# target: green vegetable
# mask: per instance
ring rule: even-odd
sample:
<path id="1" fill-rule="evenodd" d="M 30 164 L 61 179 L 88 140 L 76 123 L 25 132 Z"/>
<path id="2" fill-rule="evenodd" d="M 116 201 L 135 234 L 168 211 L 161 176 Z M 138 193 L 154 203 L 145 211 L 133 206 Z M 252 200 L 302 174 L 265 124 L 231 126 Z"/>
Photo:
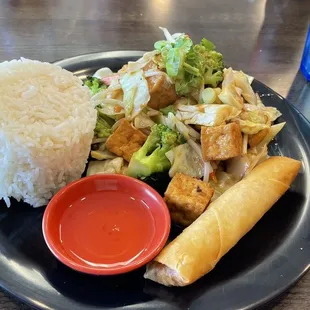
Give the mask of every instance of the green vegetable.
<path id="1" fill-rule="evenodd" d="M 107 87 L 101 80 L 95 77 L 89 76 L 88 76 L 85 81 L 84 84 L 86 86 L 91 90 L 92 95 L 94 95 L 103 89 L 106 89 Z"/>
<path id="2" fill-rule="evenodd" d="M 176 112 L 174 105 L 170 105 L 166 107 L 159 110 L 163 115 L 167 116 L 169 113 L 170 112 L 174 114 L 175 116 Z"/>
<path id="3" fill-rule="evenodd" d="M 205 88 L 202 93 L 202 99 L 203 103 L 208 104 L 212 104 L 216 101 L 217 97 L 216 91 L 212 88 Z"/>
<path id="4" fill-rule="evenodd" d="M 162 124 L 156 124 L 151 128 L 151 132 L 143 146 L 139 150 L 133 154 L 128 167 L 127 174 L 132 177 L 141 178 L 149 176 L 154 173 L 167 171 L 171 166 L 171 164 L 165 154 L 172 149 L 178 145 L 185 143 L 184 137 L 179 133 L 172 130 L 168 127 Z"/>
<path id="5" fill-rule="evenodd" d="M 174 82 L 177 94 L 185 96 L 189 95 L 196 90 L 200 88 L 202 84 L 209 85 L 216 87 L 223 79 L 223 71 L 224 67 L 222 54 L 215 51 L 215 45 L 207 39 L 202 39 L 201 43 L 194 45 L 191 39 L 186 34 L 181 34 L 178 36 L 174 36 L 174 42 L 164 41 L 164 40 L 156 42 L 154 46 L 156 50 L 160 51 L 161 61 L 165 64 L 165 68 L 168 75 Z"/>
<path id="6" fill-rule="evenodd" d="M 208 50 L 215 50 L 216 46 L 210 41 L 205 38 L 204 37 L 201 41 L 201 45 L 203 46 Z"/>
<path id="7" fill-rule="evenodd" d="M 219 53 L 213 50 L 207 52 L 206 64 L 204 76 L 204 81 L 206 85 L 210 85 L 215 88 L 223 79 L 223 72 L 222 70 L 224 69 L 223 58 L 222 54 Z"/>
<path id="8" fill-rule="evenodd" d="M 114 122 L 111 118 L 107 116 L 100 111 L 100 106 L 99 106 L 95 109 L 97 109 L 97 120 L 95 130 L 95 136 L 98 138 L 105 138 L 109 137 L 112 133 L 112 131 L 111 127 L 113 126 Z"/>

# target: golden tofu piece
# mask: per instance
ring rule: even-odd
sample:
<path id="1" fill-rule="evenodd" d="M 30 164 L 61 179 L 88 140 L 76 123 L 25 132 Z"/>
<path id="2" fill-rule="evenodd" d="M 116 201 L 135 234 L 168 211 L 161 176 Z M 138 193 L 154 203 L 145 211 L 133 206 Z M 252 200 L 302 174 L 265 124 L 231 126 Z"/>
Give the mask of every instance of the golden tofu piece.
<path id="1" fill-rule="evenodd" d="M 134 153 L 139 150 L 146 140 L 147 136 L 139 130 L 132 126 L 128 120 L 122 119 L 118 128 L 114 132 L 107 140 L 105 144 L 106 148 L 111 152 L 118 156 L 123 157 L 128 163 Z"/>
<path id="2" fill-rule="evenodd" d="M 151 97 L 149 103 L 148 101 L 148 106 L 151 108 L 158 110 L 174 103 L 178 98 L 176 94 L 175 87 L 167 78 L 166 75 L 162 74 L 160 75 L 155 75 L 147 78 L 148 85 Z"/>
<path id="3" fill-rule="evenodd" d="M 254 147 L 259 144 L 259 143 L 263 141 L 263 140 L 267 135 L 269 132 L 269 128 L 264 128 L 256 134 L 252 135 L 249 135 L 248 142 L 250 146 L 250 147 Z"/>
<path id="4" fill-rule="evenodd" d="M 158 75 L 151 76 L 146 78 L 148 83 L 149 92 L 151 97 L 148 103 L 148 107 L 158 110 L 174 103 L 178 98 L 176 94 L 175 87 L 167 78 L 166 74 L 162 74 Z M 152 60 L 142 69 L 145 71 L 151 70 L 159 72 L 158 66 Z"/>
<path id="5" fill-rule="evenodd" d="M 174 103 L 178 98 L 175 90 L 175 86 L 170 81 L 164 73 L 159 74 L 151 76 L 146 78 L 150 94 L 150 99 L 147 105 L 151 108 L 158 110 Z M 145 72 L 149 70 L 156 71 L 160 72 L 157 65 L 152 61 L 151 61 L 143 67 L 143 71 Z M 121 73 L 126 72 L 128 65 L 124 65 L 120 71 Z"/>
<path id="6" fill-rule="evenodd" d="M 213 127 L 207 127 L 203 126 L 201 130 L 201 142 L 203 157 L 204 161 L 217 160 L 224 160 L 238 156 L 242 154 L 242 136 L 239 124 L 235 123 L 229 123 L 231 124 L 217 126 Z"/>
<path id="7" fill-rule="evenodd" d="M 209 184 L 204 182 L 200 180 L 184 174 L 180 173 L 176 173 L 172 180 L 171 180 L 165 193 L 164 198 L 170 211 L 171 217 L 174 222 L 187 226 L 197 219 L 205 210 L 209 203 L 212 197 L 214 191 Z"/>

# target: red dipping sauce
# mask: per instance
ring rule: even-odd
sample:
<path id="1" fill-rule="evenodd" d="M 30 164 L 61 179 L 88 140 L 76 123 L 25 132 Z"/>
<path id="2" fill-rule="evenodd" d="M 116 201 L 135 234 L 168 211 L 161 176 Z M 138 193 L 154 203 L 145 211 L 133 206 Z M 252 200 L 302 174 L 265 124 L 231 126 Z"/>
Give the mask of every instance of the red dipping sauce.
<path id="1" fill-rule="evenodd" d="M 138 180 L 125 176 L 113 174 L 99 174 L 83 178 L 64 187 L 52 198 L 45 211 L 42 225 L 43 233 L 46 243 L 51 251 L 61 262 L 74 269 L 82 272 L 99 275 L 109 275 L 127 272 L 137 268 L 151 261 L 165 245 L 170 231 L 170 218 L 169 211 L 163 199 L 156 191 L 146 184 Z"/>
<path id="2" fill-rule="evenodd" d="M 100 202 L 102 195 L 100 192 L 92 193 L 73 202 L 70 206 L 64 213 L 60 221 L 60 240 L 63 247 L 67 254 L 75 260 L 79 260 L 83 263 L 93 266 L 110 266 L 125 265 L 137 258 L 148 248 L 152 241 L 154 236 L 154 220 L 152 214 L 144 201 L 124 193 L 119 193 L 116 201 L 114 192 L 105 192 L 104 201 Z"/>

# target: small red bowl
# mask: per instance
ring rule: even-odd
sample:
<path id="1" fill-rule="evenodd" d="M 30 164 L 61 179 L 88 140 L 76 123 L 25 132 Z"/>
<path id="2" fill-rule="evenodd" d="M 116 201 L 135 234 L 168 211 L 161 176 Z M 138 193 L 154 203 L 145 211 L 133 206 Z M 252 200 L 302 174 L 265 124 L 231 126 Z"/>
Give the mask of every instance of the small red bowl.
<path id="1" fill-rule="evenodd" d="M 42 226 L 44 238 L 50 250 L 61 262 L 75 270 L 89 274 L 102 275 L 110 275 L 128 272 L 140 267 L 153 259 L 165 245 L 170 231 L 170 215 L 167 207 L 161 196 L 152 188 L 139 180 L 126 176 L 114 174 L 98 174 L 83 178 L 68 185 L 62 189 L 52 198 L 45 211 Z"/>

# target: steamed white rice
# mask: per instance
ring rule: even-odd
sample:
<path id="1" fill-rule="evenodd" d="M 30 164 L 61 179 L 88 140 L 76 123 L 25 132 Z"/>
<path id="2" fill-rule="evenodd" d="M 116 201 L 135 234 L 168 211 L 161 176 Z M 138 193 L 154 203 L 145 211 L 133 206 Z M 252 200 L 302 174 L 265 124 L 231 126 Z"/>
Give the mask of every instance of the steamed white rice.
<path id="1" fill-rule="evenodd" d="M 34 207 L 44 206 L 57 191 L 68 183 L 79 178 L 84 171 L 89 153 L 96 121 L 97 113 L 90 103 L 91 96 L 89 90 L 83 86 L 81 80 L 69 72 L 57 66 L 47 63 L 23 59 L 0 63 L 0 199 L 4 199 L 8 206 L 10 205 L 9 197 L 13 197 L 18 200 L 23 200 Z"/>

